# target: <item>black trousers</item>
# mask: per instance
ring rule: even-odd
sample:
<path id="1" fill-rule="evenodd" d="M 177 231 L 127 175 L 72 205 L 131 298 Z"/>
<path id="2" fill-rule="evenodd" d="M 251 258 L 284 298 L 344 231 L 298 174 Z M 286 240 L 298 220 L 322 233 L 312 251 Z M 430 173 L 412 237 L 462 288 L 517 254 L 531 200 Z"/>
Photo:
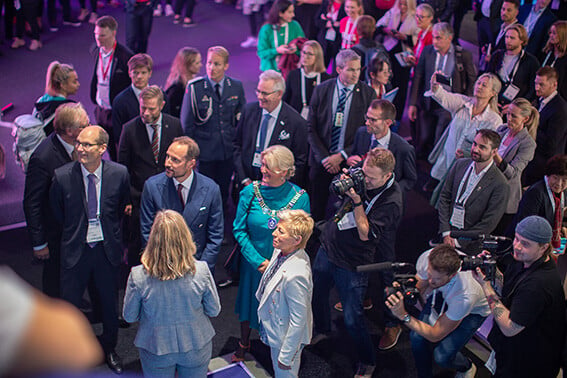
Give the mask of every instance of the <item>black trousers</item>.
<path id="1" fill-rule="evenodd" d="M 38 10 L 40 1 L 36 0 L 21 0 L 21 6 L 19 10 L 16 10 L 16 36 L 19 38 L 23 38 L 25 30 L 25 23 L 28 22 L 30 26 L 31 30 L 31 39 L 35 40 L 39 40 L 40 36 L 40 31 L 38 23 L 37 18 L 41 14 L 38 14 Z"/>
<path id="2" fill-rule="evenodd" d="M 95 119 L 98 125 L 102 127 L 107 132 L 109 136 L 108 151 L 110 157 L 113 161 L 117 161 L 117 142 L 114 137 L 114 133 L 112 123 L 112 109 L 105 109 L 97 105 L 95 107 Z"/>
<path id="3" fill-rule="evenodd" d="M 48 20 L 51 27 L 56 26 L 57 22 L 57 12 L 55 0 L 47 0 L 47 10 Z M 59 0 L 62 9 L 63 17 L 63 21 L 71 21 L 71 9 L 70 0 Z"/>
<path id="4" fill-rule="evenodd" d="M 127 10 L 126 15 L 126 45 L 135 53 L 147 53 L 149 36 L 151 32 L 153 20 L 153 9 L 150 2 L 145 3 L 139 3 L 134 6 L 133 10 Z"/>

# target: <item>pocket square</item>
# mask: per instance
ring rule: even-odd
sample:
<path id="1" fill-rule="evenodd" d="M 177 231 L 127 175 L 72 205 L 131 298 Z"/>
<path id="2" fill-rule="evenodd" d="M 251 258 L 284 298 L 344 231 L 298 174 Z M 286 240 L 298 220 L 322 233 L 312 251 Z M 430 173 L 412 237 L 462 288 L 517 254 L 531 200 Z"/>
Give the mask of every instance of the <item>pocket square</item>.
<path id="1" fill-rule="evenodd" d="M 207 210 L 206 209 L 206 207 L 202 207 L 198 210 L 201 211 Z"/>
<path id="2" fill-rule="evenodd" d="M 283 130 L 282 130 L 279 135 L 278 140 L 286 140 L 290 138 L 290 134 L 287 131 Z"/>

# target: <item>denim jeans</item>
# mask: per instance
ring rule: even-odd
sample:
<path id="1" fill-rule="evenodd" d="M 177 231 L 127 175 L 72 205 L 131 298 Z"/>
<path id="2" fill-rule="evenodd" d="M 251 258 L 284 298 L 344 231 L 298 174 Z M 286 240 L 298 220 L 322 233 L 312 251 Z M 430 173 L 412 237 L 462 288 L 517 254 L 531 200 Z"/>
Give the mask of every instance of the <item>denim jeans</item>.
<path id="1" fill-rule="evenodd" d="M 471 367 L 471 361 L 461 353 L 462 349 L 482 324 L 486 318 L 480 315 L 474 314 L 470 314 L 461 321 L 458 327 L 438 343 L 433 343 L 424 338 L 413 331 L 410 334 L 411 345 L 419 378 L 428 378 L 433 377 L 432 370 L 432 364 L 434 360 L 440 366 L 446 368 L 454 369 L 462 373 Z M 419 317 L 423 321 L 429 317 L 431 306 L 431 295 Z"/>
<path id="2" fill-rule="evenodd" d="M 329 261 L 326 251 L 320 247 L 312 267 L 314 286 L 312 299 L 315 330 L 320 333 L 327 333 L 331 331 L 331 321 L 329 297 L 330 291 L 334 284 L 338 290 L 343 309 L 345 327 L 354 341 L 358 356 L 361 362 L 368 365 L 375 365 L 374 348 L 366 326 L 363 307 L 363 299 L 368 286 L 368 274 L 350 271 L 337 266 Z"/>

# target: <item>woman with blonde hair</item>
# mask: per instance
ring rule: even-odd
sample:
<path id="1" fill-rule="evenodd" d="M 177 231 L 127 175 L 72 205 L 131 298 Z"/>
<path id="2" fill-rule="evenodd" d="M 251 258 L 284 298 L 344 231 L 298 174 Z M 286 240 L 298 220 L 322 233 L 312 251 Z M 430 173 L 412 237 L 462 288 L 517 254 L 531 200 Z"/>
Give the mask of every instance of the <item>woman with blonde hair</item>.
<path id="1" fill-rule="evenodd" d="M 147 245 L 141 257 L 142 264 L 132 268 L 128 281 L 124 301 L 123 316 L 126 321 L 132 323 L 138 321 L 139 327 L 134 343 L 139 351 L 144 377 L 201 377 L 205 377 L 212 352 L 212 338 L 216 334 L 209 318 L 218 316 L 221 308 L 220 302 L 214 281 L 206 262 L 196 260 L 193 256 L 196 250 L 192 236 L 182 216 L 174 210 L 165 210 L 157 213 L 152 227 Z"/>
<path id="2" fill-rule="evenodd" d="M 47 136 L 53 131 L 52 119 L 58 106 L 64 103 L 71 102 L 76 102 L 67 98 L 68 96 L 76 94 L 80 86 L 77 73 L 72 65 L 61 63 L 58 61 L 52 61 L 48 67 L 46 75 L 45 94 L 38 99 L 34 105 L 33 115 L 45 122 L 44 130 Z"/>
<path id="3" fill-rule="evenodd" d="M 309 198 L 306 192 L 288 181 L 295 173 L 293 153 L 287 148 L 281 145 L 274 145 L 269 147 L 261 153 L 261 169 L 262 177 L 261 181 L 255 181 L 244 188 L 241 192 L 233 227 L 233 233 L 241 248 L 240 277 L 235 312 L 238 313 L 241 329 L 241 337 L 236 351 L 232 357 L 232 362 L 243 361 L 246 353 L 250 350 L 250 338 L 251 328 L 259 329 L 258 314 L 258 301 L 255 295 L 263 274 L 269 263 L 273 253 L 273 238 L 272 234 L 276 228 L 279 220 L 278 212 L 282 210 L 299 209 L 309 212 L 310 208 Z"/>
<path id="4" fill-rule="evenodd" d="M 539 58 L 542 63 L 541 66 L 550 66 L 556 69 L 558 76 L 558 84 L 557 89 L 559 93 L 564 99 L 567 98 L 567 21 L 561 20 L 555 22 L 550 28 L 548 42 L 542 51 L 543 53 Z"/>
<path id="5" fill-rule="evenodd" d="M 188 82 L 196 78 L 200 71 L 202 66 L 202 60 L 200 52 L 196 49 L 192 47 L 182 47 L 177 53 L 174 59 L 168 76 L 165 85 L 165 92 L 170 108 L 170 113 L 172 116 L 179 117 L 184 95 Z"/>

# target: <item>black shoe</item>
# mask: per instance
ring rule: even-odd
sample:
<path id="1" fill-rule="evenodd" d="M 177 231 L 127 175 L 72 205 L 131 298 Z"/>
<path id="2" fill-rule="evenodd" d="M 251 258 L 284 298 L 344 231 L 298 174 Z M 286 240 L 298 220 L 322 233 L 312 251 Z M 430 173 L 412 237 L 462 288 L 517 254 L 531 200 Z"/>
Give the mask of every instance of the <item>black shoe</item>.
<path id="1" fill-rule="evenodd" d="M 231 279 L 226 279 L 222 281 L 221 280 L 218 284 L 217 282 L 217 287 L 220 288 L 225 288 L 231 286 L 233 284 L 233 280 Z"/>
<path id="2" fill-rule="evenodd" d="M 107 365 L 114 373 L 118 374 L 122 374 L 123 372 L 123 367 L 121 358 L 117 355 L 115 351 L 113 351 L 105 355 L 106 356 L 105 361 Z"/>
<path id="3" fill-rule="evenodd" d="M 120 317 L 119 315 L 118 320 L 119 324 L 119 328 L 128 328 L 130 327 L 130 323 L 126 322 L 121 315 Z"/>

